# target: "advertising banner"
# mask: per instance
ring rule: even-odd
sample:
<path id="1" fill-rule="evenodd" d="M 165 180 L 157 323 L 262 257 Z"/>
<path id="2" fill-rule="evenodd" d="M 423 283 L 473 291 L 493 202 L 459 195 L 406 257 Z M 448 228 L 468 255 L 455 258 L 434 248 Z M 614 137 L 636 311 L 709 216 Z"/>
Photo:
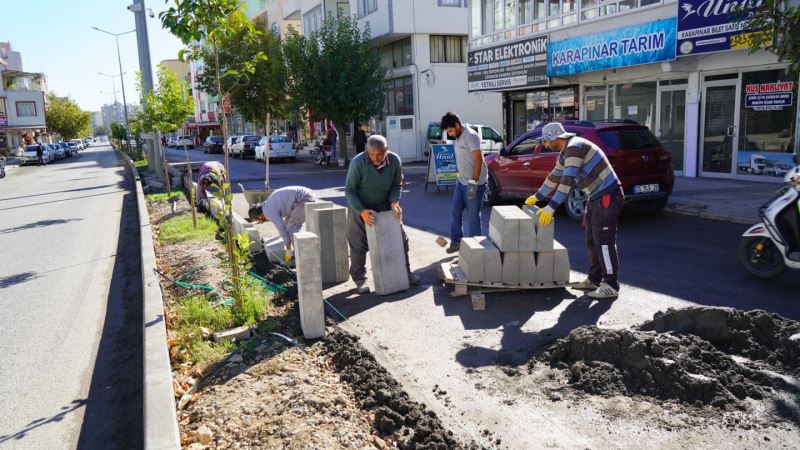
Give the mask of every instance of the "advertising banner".
<path id="1" fill-rule="evenodd" d="M 429 163 L 429 173 L 428 182 L 435 182 L 437 186 L 443 186 L 456 185 L 458 175 L 458 171 L 456 162 L 455 149 L 453 144 L 435 144 L 431 146 L 431 163 Z"/>
<path id="2" fill-rule="evenodd" d="M 547 53 L 548 35 L 542 35 L 523 40 L 468 52 L 468 91 L 490 91 L 549 86 L 549 81 L 547 74 Z"/>
<path id="3" fill-rule="evenodd" d="M 548 59 L 547 74 L 551 77 L 568 75 L 585 72 L 675 60 L 676 30 L 676 18 L 662 20 L 608 31 L 549 43 L 547 51 Z"/>
<path id="4" fill-rule="evenodd" d="M 752 84 L 745 85 L 745 107 L 757 110 L 780 110 L 793 104 L 793 94 L 794 82 L 790 81 L 780 82 L 781 81 L 772 83 Z"/>
<path id="5" fill-rule="evenodd" d="M 754 10 L 762 4 L 764 0 L 681 0 L 677 2 L 678 7 L 677 40 L 677 55 L 682 56 L 730 50 L 750 47 L 749 43 L 753 34 L 760 31 L 749 31 L 744 28 L 744 20 L 749 12 Z"/>

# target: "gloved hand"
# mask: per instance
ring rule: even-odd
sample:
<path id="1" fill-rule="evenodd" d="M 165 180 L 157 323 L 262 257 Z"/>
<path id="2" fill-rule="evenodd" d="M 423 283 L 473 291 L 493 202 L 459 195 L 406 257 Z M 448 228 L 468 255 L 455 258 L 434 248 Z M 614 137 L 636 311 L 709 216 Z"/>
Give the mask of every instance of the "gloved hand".
<path id="1" fill-rule="evenodd" d="M 538 200 L 535 195 L 530 195 L 526 200 L 524 204 L 527 206 L 535 206 L 538 201 Z"/>
<path id="2" fill-rule="evenodd" d="M 470 179 L 468 183 L 468 192 L 467 196 L 468 200 L 473 200 L 476 198 L 477 192 L 477 182 L 474 180 Z"/>
<path id="3" fill-rule="evenodd" d="M 364 221 L 367 225 L 372 226 L 374 223 L 374 217 L 375 211 L 367 209 L 364 209 L 360 214 L 360 216 Z"/>
<path id="4" fill-rule="evenodd" d="M 293 250 L 289 249 L 285 251 L 284 256 L 284 260 L 285 262 L 289 262 L 293 260 L 294 258 Z"/>
<path id="5" fill-rule="evenodd" d="M 402 209 L 399 204 L 400 203 L 396 202 L 391 204 L 391 207 L 395 214 L 395 217 L 398 221 L 402 219 Z"/>
<path id="6" fill-rule="evenodd" d="M 538 215 L 540 225 L 544 226 L 548 226 L 553 220 L 554 210 L 549 206 L 541 209 L 537 211 L 537 217 Z"/>

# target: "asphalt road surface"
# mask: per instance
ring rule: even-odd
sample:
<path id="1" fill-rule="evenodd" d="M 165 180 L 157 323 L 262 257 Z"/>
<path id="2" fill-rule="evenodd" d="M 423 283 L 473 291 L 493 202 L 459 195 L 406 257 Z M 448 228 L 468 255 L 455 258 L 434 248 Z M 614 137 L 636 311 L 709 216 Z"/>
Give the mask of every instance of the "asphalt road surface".
<path id="1" fill-rule="evenodd" d="M 107 146 L 82 150 L 79 155 L 42 167 L 31 166 L 12 169 L 0 183 L 0 325 L 3 337 L 0 341 L 0 448 L 41 449 L 70 448 L 140 448 L 142 444 L 141 295 L 138 224 L 132 178 L 114 150 Z"/>
<path id="2" fill-rule="evenodd" d="M 644 290 L 677 298 L 701 305 L 729 306 L 745 309 L 765 309 L 800 321 L 800 273 L 788 270 L 777 280 L 760 280 L 747 275 L 739 262 L 737 254 L 740 236 L 749 226 L 664 213 L 650 216 L 628 207 L 621 217 L 618 246 L 621 260 L 620 281 Z M 424 187 L 425 164 L 412 164 L 404 167 L 407 184 L 403 191 L 404 223 L 408 226 L 436 233 L 449 239 L 451 190 L 437 192 L 435 185 L 430 185 L 426 193 Z M 307 152 L 301 152 L 296 163 L 274 161 L 270 165 L 270 188 L 277 188 L 289 185 L 302 185 L 316 190 L 321 198 L 345 204 L 343 189 L 346 175 L 346 169 L 309 164 Z M 560 211 L 557 215 L 556 239 L 569 249 L 572 269 L 585 272 L 588 267 L 582 227 Z M 262 189 L 264 184 L 264 162 L 230 159 L 232 183 L 240 182 L 248 189 Z M 192 161 L 221 160 L 222 154 L 207 155 L 199 148 L 188 152 Z M 169 149 L 167 158 L 172 162 L 185 162 L 184 151 Z M 484 232 L 488 233 L 489 208 L 485 207 L 482 215 Z"/>

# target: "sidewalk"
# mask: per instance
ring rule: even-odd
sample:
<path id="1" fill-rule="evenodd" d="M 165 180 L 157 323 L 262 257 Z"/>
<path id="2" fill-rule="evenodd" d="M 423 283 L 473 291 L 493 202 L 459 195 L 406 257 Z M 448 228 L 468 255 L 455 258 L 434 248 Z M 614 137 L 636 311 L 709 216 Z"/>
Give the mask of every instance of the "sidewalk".
<path id="1" fill-rule="evenodd" d="M 774 194 L 781 186 L 781 182 L 767 183 L 724 179 L 692 178 L 676 177 L 673 193 L 665 210 L 677 214 L 695 216 L 706 219 L 727 221 L 744 224 L 753 224 L 759 221 L 758 211 L 761 206 L 772 198 Z"/>

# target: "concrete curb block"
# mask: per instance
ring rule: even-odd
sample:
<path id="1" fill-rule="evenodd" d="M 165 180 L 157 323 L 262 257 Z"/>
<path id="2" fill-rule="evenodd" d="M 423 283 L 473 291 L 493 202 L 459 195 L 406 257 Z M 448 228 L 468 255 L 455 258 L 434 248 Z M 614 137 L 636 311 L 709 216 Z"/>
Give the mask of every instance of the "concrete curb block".
<path id="1" fill-rule="evenodd" d="M 157 267 L 152 236 L 152 228 L 149 218 L 145 198 L 138 171 L 132 161 L 121 151 L 128 163 L 136 180 L 136 193 L 139 217 L 144 310 L 143 319 L 144 423 L 144 449 L 180 449 L 180 435 L 172 386 L 172 372 L 167 344 L 167 336 L 162 295 L 157 275 L 153 270 Z"/>
<path id="2" fill-rule="evenodd" d="M 713 214 L 698 212 L 694 212 L 678 209 L 668 206 L 663 211 L 672 214 L 701 218 L 702 219 L 720 221 L 733 223 L 747 225 L 757 224 L 758 220 L 745 219 Z"/>

